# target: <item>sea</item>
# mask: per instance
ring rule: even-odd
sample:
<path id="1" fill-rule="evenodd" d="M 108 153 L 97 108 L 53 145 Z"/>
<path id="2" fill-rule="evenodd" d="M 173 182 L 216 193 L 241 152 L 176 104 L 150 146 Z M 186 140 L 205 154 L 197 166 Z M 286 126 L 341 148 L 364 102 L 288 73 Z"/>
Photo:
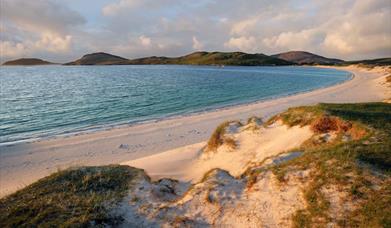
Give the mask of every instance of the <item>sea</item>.
<path id="1" fill-rule="evenodd" d="M 169 117 L 193 114 L 235 105 L 257 102 L 304 92 L 337 84 L 350 79 L 352 75 L 348 72 L 329 68 L 290 66 L 278 67 L 210 66 L 164 65 L 90 66 L 71 66 L 52 65 L 48 66 L 0 66 L 0 145 L 11 144 L 90 131 L 96 131 L 120 126 L 136 124 L 143 122 L 160 120 Z"/>

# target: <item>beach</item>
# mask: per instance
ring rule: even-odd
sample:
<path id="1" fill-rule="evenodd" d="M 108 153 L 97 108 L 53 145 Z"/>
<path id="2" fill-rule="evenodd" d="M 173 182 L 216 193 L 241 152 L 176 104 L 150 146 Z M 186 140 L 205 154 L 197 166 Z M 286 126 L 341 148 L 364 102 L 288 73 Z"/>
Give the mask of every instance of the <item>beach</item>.
<path id="1" fill-rule="evenodd" d="M 244 105 L 235 106 L 186 116 L 174 117 L 163 120 L 101 131 L 38 141 L 29 143 L 23 143 L 0 147 L 0 196 L 6 195 L 58 170 L 74 166 L 88 165 L 127 164 L 145 169 L 153 177 L 172 177 L 187 180 L 192 180 L 183 176 L 180 171 L 184 169 L 187 163 L 195 157 L 217 125 L 227 120 L 245 120 L 252 116 L 258 116 L 266 119 L 290 107 L 315 104 L 321 102 L 340 103 L 381 101 L 390 97 L 390 89 L 384 85 L 385 75 L 381 70 L 371 70 L 354 67 L 345 67 L 337 69 L 347 70 L 354 74 L 352 80 L 333 86 L 295 95 Z"/>

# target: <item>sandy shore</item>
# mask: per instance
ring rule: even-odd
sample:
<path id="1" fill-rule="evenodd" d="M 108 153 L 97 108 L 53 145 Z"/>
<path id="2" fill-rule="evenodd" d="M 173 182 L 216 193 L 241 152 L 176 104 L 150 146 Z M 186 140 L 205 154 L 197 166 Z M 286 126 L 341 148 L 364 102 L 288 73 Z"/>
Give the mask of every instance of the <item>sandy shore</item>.
<path id="1" fill-rule="evenodd" d="M 321 102 L 342 103 L 347 102 L 365 102 L 380 101 L 391 97 L 390 90 L 384 84 L 385 77 L 382 71 L 369 71 L 364 69 L 352 67 L 340 68 L 349 71 L 355 75 L 354 79 L 344 83 L 330 87 L 282 98 L 246 105 L 231 107 L 226 109 L 149 123 L 103 131 L 35 142 L 0 147 L 0 196 L 4 196 L 41 178 L 57 170 L 72 166 L 83 165 L 99 165 L 119 163 L 137 159 L 140 168 L 147 163 L 151 167 L 155 167 L 156 170 L 149 170 L 155 175 L 164 174 L 163 165 L 172 167 L 165 172 L 169 172 L 174 167 L 181 170 L 182 160 L 191 159 L 194 154 L 187 153 L 180 156 L 173 153 L 163 153 L 159 155 L 154 155 L 161 152 L 183 147 L 193 151 L 201 146 L 218 124 L 226 120 L 243 120 L 255 115 L 267 118 L 290 107 L 294 106 L 315 104 Z M 167 163 L 149 163 L 145 160 L 157 160 L 164 161 Z M 153 159 L 144 158 L 153 155 Z"/>

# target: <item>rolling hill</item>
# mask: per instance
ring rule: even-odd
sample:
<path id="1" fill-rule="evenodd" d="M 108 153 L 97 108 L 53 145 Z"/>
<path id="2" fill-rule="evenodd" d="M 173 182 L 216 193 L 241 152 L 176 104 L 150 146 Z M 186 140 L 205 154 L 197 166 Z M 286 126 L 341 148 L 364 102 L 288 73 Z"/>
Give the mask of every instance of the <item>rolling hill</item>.
<path id="1" fill-rule="evenodd" d="M 391 65 L 391 57 L 390 58 L 386 58 L 370 59 L 366 60 L 350 61 L 345 62 L 348 64 L 361 64 L 374 66 L 378 66 Z"/>
<path id="2" fill-rule="evenodd" d="M 2 64 L 3 65 L 13 66 L 24 65 L 28 66 L 37 65 L 45 65 L 54 64 L 56 63 L 49 62 L 41 59 L 35 58 L 21 58 L 19 59 L 8 61 Z"/>
<path id="3" fill-rule="evenodd" d="M 267 66 L 280 65 L 292 65 L 295 63 L 261 54 L 249 54 L 241 52 L 195 52 L 188 55 L 177 57 L 160 57 L 154 56 L 129 60 L 121 57 L 105 53 L 96 53 L 85 55 L 81 59 L 65 64 L 66 65 L 138 65 L 161 64 L 197 65 L 229 65 L 252 66 L 262 66 L 269 65 Z"/>
<path id="4" fill-rule="evenodd" d="M 127 64 L 173 64 L 196 65 L 228 65 L 251 66 L 278 65 L 292 65 L 293 63 L 285 60 L 279 59 L 262 54 L 249 54 L 241 52 L 195 52 L 188 55 L 183 56 L 174 58 L 162 57 L 150 57 L 138 59 L 129 60 Z"/>
<path id="5" fill-rule="evenodd" d="M 122 57 L 102 52 L 97 52 L 99 53 L 95 53 L 87 54 L 83 56 L 79 59 L 72 62 L 66 63 L 63 65 L 116 65 L 127 60 L 127 59 Z"/>
<path id="6" fill-rule="evenodd" d="M 339 59 L 329 58 L 328 58 L 311 53 L 303 51 L 288 51 L 290 52 L 286 52 L 273 55 L 271 56 L 277 58 L 298 64 L 302 65 L 334 65 L 343 63 L 344 61 Z"/>

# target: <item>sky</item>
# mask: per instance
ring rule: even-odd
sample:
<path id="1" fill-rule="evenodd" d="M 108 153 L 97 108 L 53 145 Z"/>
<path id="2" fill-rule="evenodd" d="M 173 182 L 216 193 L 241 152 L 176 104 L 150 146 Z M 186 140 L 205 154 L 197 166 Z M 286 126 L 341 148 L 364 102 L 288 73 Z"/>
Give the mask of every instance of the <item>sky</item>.
<path id="1" fill-rule="evenodd" d="M 84 54 L 103 51 L 129 58 L 152 56 L 178 56 L 197 51 L 241 51 L 251 53 L 273 54 L 293 50 L 303 50 L 330 57 L 352 60 L 386 57 L 391 57 L 391 0 L 260 0 L 200 0 L 196 1 L 184 0 L 0 0 L 0 53 L 1 61 L 24 57 L 35 57 L 61 63 L 79 58 Z"/>

